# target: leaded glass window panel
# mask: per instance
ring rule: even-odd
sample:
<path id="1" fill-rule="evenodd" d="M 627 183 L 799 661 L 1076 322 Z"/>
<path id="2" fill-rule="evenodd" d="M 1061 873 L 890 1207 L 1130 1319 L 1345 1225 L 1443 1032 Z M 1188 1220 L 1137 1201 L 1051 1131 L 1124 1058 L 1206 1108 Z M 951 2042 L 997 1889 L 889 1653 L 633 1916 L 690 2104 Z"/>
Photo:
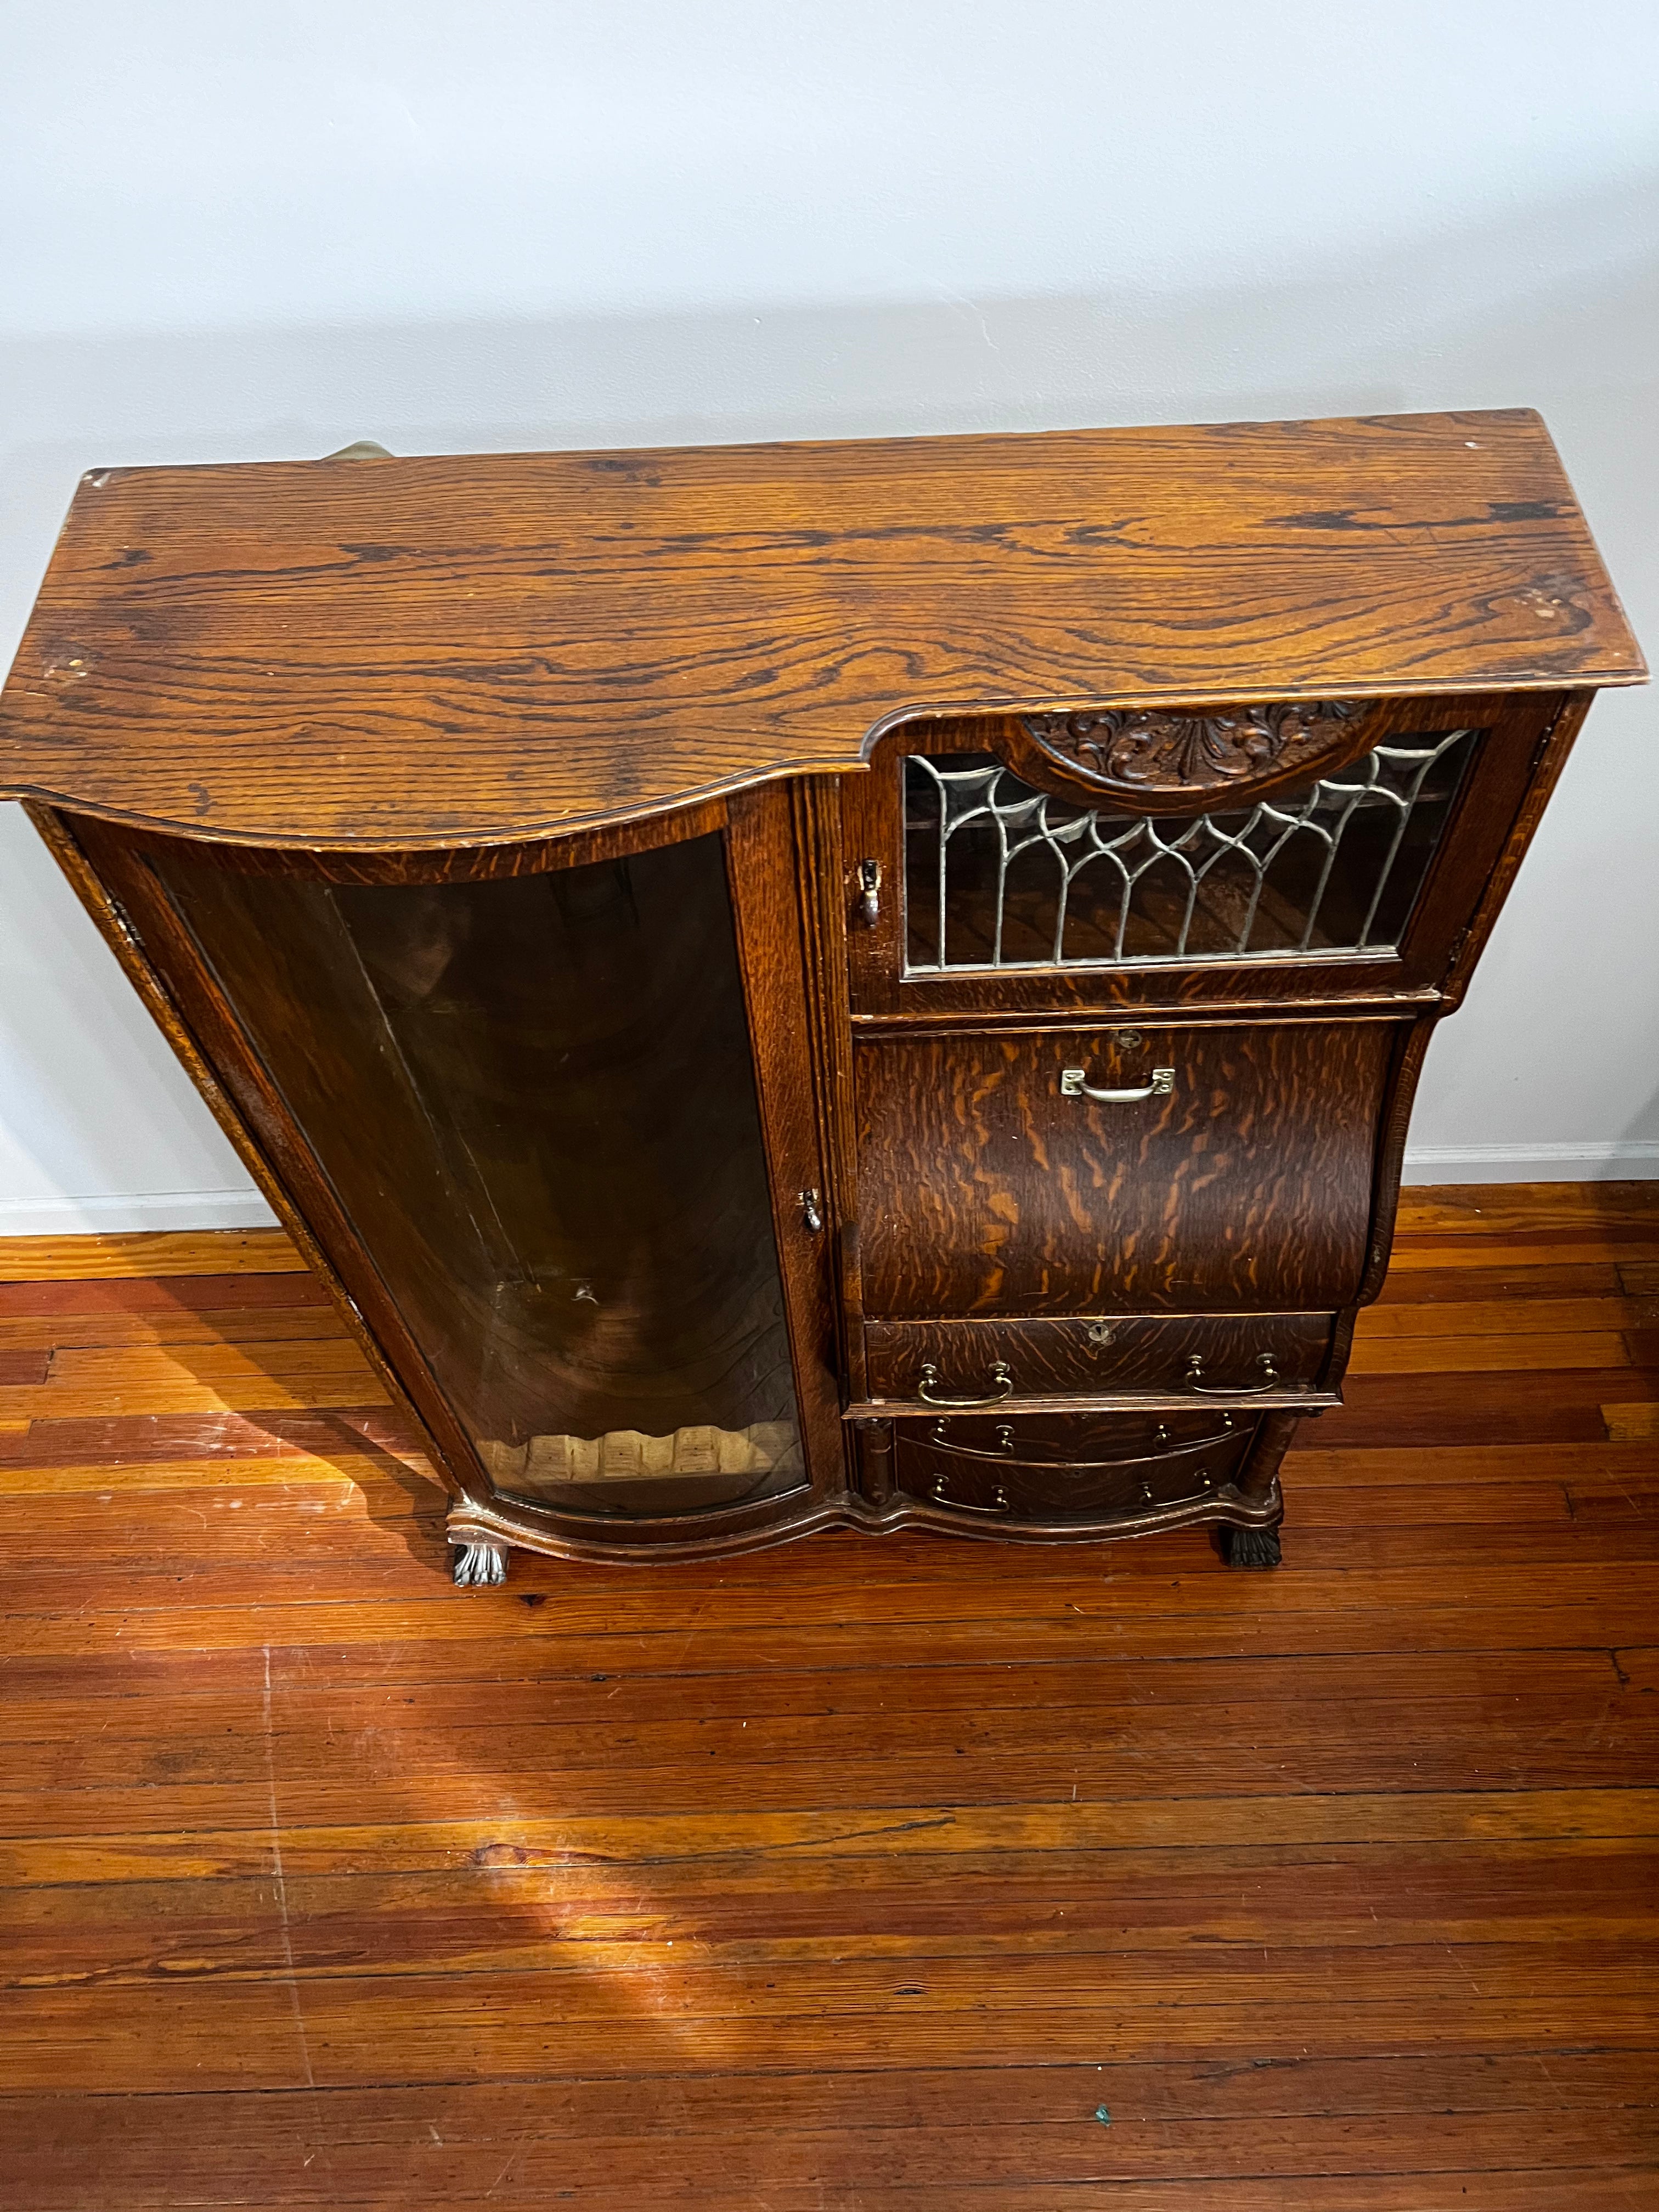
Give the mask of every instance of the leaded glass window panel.
<path id="1" fill-rule="evenodd" d="M 1187 818 L 1136 817 L 1080 807 L 1031 787 L 989 754 L 912 755 L 905 760 L 907 973 L 1386 952 L 1398 946 L 1480 735 L 1466 728 L 1383 743 L 1344 770 L 1253 805 Z"/>

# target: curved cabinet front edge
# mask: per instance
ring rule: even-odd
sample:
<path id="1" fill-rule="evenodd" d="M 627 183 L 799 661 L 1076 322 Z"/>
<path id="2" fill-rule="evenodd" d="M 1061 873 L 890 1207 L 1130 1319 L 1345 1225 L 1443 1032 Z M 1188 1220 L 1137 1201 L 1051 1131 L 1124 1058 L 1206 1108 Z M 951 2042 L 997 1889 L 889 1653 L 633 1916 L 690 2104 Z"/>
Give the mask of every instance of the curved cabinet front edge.
<path id="1" fill-rule="evenodd" d="M 804 1092 L 790 1056 L 807 1057 L 805 1036 L 774 1018 L 770 1040 L 751 1036 L 768 1151 L 791 1343 L 799 1373 L 804 1351 L 817 1370 L 802 1431 L 812 1476 L 769 1498 L 657 1522 L 630 1516 L 608 1524 L 587 1514 L 562 1515 L 499 1494 L 437 1378 L 404 1323 L 397 1303 L 185 924 L 142 857 L 148 840 L 88 818 L 66 819 L 32 807 L 38 829 L 203 1097 L 309 1266 L 316 1272 L 392 1403 L 410 1419 L 416 1443 L 464 1516 L 511 1525 L 509 1541 L 574 1556 L 656 1553 L 665 1538 L 673 1550 L 740 1549 L 810 1527 L 845 1486 L 845 1451 L 835 1377 L 827 1270 L 821 1257 L 834 1240 L 806 1231 L 793 1186 L 824 1182 L 808 1082 Z M 777 927 L 779 890 L 793 901 L 790 847 L 775 845 L 781 816 L 769 809 L 769 818 L 751 823 L 743 866 L 732 865 L 734 901 L 763 895 L 767 910 L 744 922 L 734 913 L 748 982 L 753 969 L 800 957 L 799 931 Z M 781 1132 L 774 1126 L 803 1095 L 809 1105 Z M 756 839 L 773 841 L 769 864 Z M 799 1313 L 803 1286 L 813 1312 Z"/>

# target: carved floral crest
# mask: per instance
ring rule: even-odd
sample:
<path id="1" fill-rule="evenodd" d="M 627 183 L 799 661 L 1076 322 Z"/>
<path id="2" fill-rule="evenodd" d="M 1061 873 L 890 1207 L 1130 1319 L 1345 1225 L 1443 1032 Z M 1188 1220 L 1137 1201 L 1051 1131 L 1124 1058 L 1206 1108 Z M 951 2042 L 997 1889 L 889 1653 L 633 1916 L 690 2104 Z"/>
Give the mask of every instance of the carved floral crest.
<path id="1" fill-rule="evenodd" d="M 1291 701 L 1198 712 L 1177 708 L 1140 710 L 1107 709 L 1024 716 L 1024 732 L 1040 750 L 1074 775 L 1132 794 L 1206 794 L 1227 785 L 1258 780 L 1316 759 L 1352 736 L 1352 726 L 1371 702 L 1360 701 Z"/>

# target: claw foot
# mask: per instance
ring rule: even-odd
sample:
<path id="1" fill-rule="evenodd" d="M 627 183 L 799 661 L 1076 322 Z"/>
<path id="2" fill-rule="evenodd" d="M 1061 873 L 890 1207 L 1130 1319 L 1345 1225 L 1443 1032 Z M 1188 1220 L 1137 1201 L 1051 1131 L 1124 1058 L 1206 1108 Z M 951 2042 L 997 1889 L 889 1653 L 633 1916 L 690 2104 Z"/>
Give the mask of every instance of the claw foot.
<path id="1" fill-rule="evenodd" d="M 453 1546 L 453 1580 L 457 1588 L 502 1584 L 507 1577 L 507 1547 L 485 1540 L 470 1540 Z"/>
<path id="2" fill-rule="evenodd" d="M 1222 1554 L 1226 1565 L 1234 1569 L 1265 1569 L 1279 1567 L 1282 1558 L 1279 1532 L 1277 1527 L 1252 1528 L 1222 1525 L 1219 1533 Z"/>

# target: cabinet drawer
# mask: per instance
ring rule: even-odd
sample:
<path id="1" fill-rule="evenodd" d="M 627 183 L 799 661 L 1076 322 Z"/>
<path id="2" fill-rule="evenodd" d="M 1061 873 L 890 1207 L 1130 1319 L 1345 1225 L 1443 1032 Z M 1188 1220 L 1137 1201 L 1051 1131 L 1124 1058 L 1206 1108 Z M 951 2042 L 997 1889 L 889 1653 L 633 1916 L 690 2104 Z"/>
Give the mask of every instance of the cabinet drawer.
<path id="1" fill-rule="evenodd" d="M 1058 1399 L 1105 1402 L 1147 1397 L 1243 1405 L 1303 1403 L 1321 1390 L 1332 1347 L 1334 1318 L 1330 1313 L 1262 1316 L 1107 1316 L 1094 1320 L 945 1321 L 866 1323 L 865 1344 L 870 1401 L 952 1410 L 1034 1406 Z"/>
<path id="2" fill-rule="evenodd" d="M 1360 1021 L 1195 1024 L 1128 1030 L 939 1033 L 860 1041 L 855 1050 L 864 1309 L 869 1317 L 1270 1310 L 1304 1312 L 1352 1304 L 1364 1271 L 1379 1119 L 1401 1024 Z"/>
<path id="3" fill-rule="evenodd" d="M 1148 1412 L 1032 1413 L 1013 1416 L 954 1414 L 896 1419 L 891 1424 L 900 1437 L 946 1450 L 958 1459 L 1004 1463 L 1013 1455 L 1024 1462 L 1069 1465 L 1122 1462 L 1156 1458 L 1173 1449 L 1225 1445 L 1254 1429 L 1255 1415 L 1208 1407 L 1190 1411 L 1166 1408 Z"/>
<path id="4" fill-rule="evenodd" d="M 969 1523 L 1054 1524 L 1115 1522 L 1158 1516 L 1186 1507 L 1200 1513 L 1237 1474 L 1254 1438 L 1254 1419 L 1224 1429 L 1212 1418 L 1208 1438 L 1125 1455 L 1122 1446 L 1148 1442 L 1145 1436 L 1110 1435 L 1109 1426 L 1079 1416 L 1068 1459 L 1035 1451 L 1018 1419 L 1000 1425 L 1009 1434 L 996 1454 L 957 1449 L 922 1423 L 895 1422 L 890 1477 L 893 1489 Z"/>

